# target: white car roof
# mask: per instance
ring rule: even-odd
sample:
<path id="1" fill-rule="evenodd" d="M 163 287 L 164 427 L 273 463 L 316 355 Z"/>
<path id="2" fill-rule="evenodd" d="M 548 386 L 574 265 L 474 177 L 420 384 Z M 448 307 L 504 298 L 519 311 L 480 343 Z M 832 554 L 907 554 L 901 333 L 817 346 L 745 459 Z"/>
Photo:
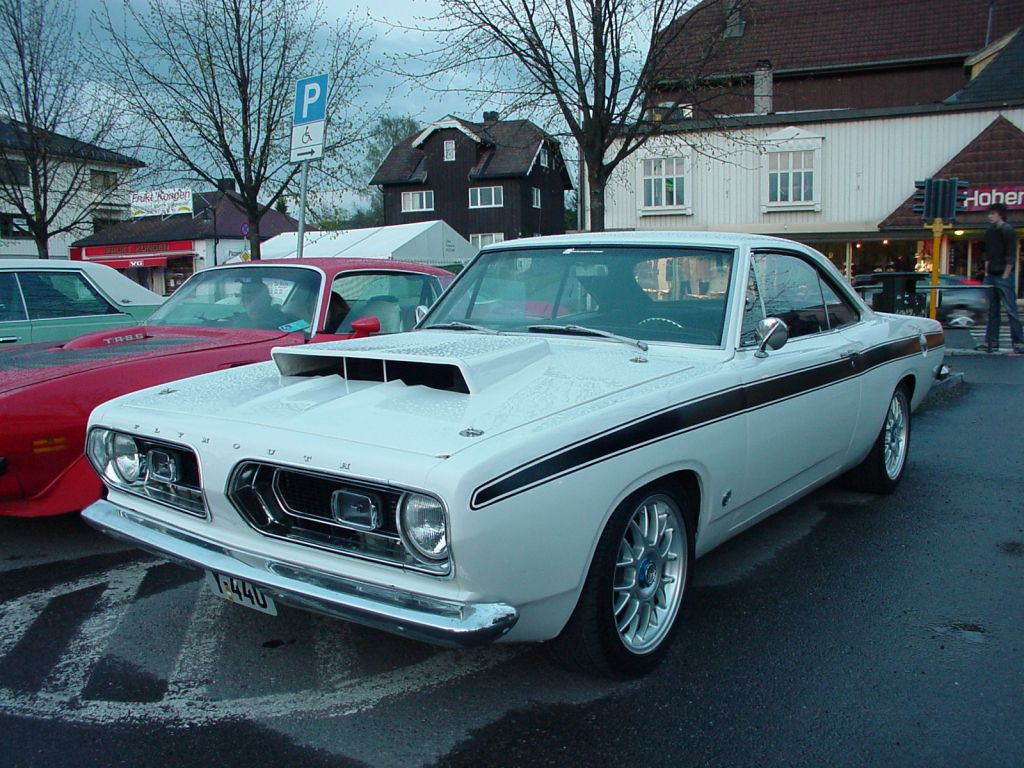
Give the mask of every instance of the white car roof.
<path id="1" fill-rule="evenodd" d="M 637 245 L 684 245 L 730 247 L 776 246 L 803 247 L 793 241 L 766 235 L 757 235 L 735 232 L 684 231 L 604 231 L 534 237 L 505 241 L 486 246 L 483 250 L 560 246 L 571 247 L 598 244 Z"/>
<path id="2" fill-rule="evenodd" d="M 115 269 L 105 265 L 70 259 L 47 259 L 17 258 L 15 259 L 0 259 L 0 271 L 9 271 L 13 270 L 64 271 L 72 270 L 83 272 L 111 299 L 119 304 L 134 306 L 159 305 L 163 303 L 164 297 L 140 285 Z"/>

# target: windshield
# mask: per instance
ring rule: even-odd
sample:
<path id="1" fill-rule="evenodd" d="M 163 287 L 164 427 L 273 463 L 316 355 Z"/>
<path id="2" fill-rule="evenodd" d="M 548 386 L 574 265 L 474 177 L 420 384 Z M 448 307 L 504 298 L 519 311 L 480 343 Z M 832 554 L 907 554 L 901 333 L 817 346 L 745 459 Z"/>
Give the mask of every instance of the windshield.
<path id="1" fill-rule="evenodd" d="M 207 270 L 196 273 L 170 297 L 147 321 L 147 326 L 205 326 L 286 331 L 303 331 L 312 327 L 313 315 L 323 278 L 319 270 L 281 266 L 246 265 L 236 268 Z"/>
<path id="2" fill-rule="evenodd" d="M 559 326 L 578 336 L 586 329 L 634 339 L 720 346 L 724 329 L 728 289 L 734 256 L 733 251 L 697 248 L 595 246 L 583 248 L 546 248 L 484 251 L 429 313 L 420 328 L 460 324 L 496 331 L 557 333 Z"/>

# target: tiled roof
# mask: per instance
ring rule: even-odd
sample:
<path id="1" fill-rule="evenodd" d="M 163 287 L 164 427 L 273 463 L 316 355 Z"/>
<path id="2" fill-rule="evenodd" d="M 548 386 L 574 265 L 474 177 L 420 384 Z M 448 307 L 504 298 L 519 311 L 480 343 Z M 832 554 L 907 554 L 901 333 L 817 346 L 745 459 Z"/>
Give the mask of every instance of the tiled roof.
<path id="1" fill-rule="evenodd" d="M 1000 102 L 1024 98 L 1024 29 L 1017 32 L 1010 41 L 982 71 L 961 90 L 947 99 L 946 103 Z"/>
<path id="2" fill-rule="evenodd" d="M 668 44 L 655 80 L 675 80 L 689 71 L 703 74 L 752 73 L 758 61 L 768 59 L 776 72 L 850 67 L 873 62 L 906 62 L 964 58 L 985 46 L 990 4 L 992 8 L 992 41 L 1024 24 L 1024 3 L 1020 0 L 828 0 L 738 0 L 743 26 L 742 35 L 723 38 L 725 10 L 737 0 L 703 0 L 691 13 L 665 28 L 662 35 L 673 35 L 678 24 L 685 23 L 682 33 Z M 708 63 L 695 60 L 695 51 L 703 51 L 710 40 L 718 46 Z"/>
<path id="3" fill-rule="evenodd" d="M 930 176 L 938 178 L 954 177 L 968 181 L 972 187 L 1018 186 L 1024 175 L 1024 133 L 1006 118 L 1001 116 L 996 119 L 944 166 L 935 170 Z M 913 194 L 879 224 L 879 230 L 908 229 L 920 229 L 922 225 L 921 214 L 912 210 Z M 986 213 L 979 211 L 962 214 L 957 217 L 957 224 L 967 227 L 982 227 L 987 224 Z"/>
<path id="4" fill-rule="evenodd" d="M 57 156 L 134 167 L 142 167 L 146 165 L 138 159 L 69 137 L 54 133 L 47 133 L 50 153 Z M 28 134 L 23 124 L 15 121 L 0 120 L 0 147 L 21 152 L 28 142 Z"/>
<path id="5" fill-rule="evenodd" d="M 242 239 L 241 229 L 247 218 L 239 195 L 234 192 L 211 191 L 204 193 L 193 193 L 193 214 L 178 214 L 166 217 L 150 216 L 125 220 L 74 242 L 75 247 L 168 241 L 175 240 L 226 238 Z M 291 217 L 272 209 L 264 214 L 260 224 L 261 241 L 283 232 L 297 231 L 297 221 Z"/>
<path id="6" fill-rule="evenodd" d="M 476 180 L 526 176 L 529 172 L 541 142 L 546 140 L 553 151 L 558 151 L 559 144 L 555 139 L 528 120 L 516 120 L 475 123 L 457 118 L 448 117 L 444 122 L 455 121 L 469 134 L 477 138 L 482 147 L 478 161 L 470 172 L 470 178 Z M 412 146 L 418 134 L 402 141 L 391 150 L 369 183 L 376 185 L 422 183 L 426 182 L 425 153 L 420 146 Z"/>

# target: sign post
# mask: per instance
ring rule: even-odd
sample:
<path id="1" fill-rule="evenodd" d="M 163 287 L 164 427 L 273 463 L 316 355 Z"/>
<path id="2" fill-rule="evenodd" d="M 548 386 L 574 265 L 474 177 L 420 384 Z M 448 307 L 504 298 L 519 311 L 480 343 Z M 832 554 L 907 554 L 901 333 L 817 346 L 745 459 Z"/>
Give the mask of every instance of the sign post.
<path id="1" fill-rule="evenodd" d="M 301 163 L 300 200 L 298 227 L 297 258 L 302 258 L 305 223 L 306 197 L 309 161 L 323 157 L 328 87 L 328 73 L 296 81 L 295 99 L 290 154 L 290 160 L 294 163 Z"/>

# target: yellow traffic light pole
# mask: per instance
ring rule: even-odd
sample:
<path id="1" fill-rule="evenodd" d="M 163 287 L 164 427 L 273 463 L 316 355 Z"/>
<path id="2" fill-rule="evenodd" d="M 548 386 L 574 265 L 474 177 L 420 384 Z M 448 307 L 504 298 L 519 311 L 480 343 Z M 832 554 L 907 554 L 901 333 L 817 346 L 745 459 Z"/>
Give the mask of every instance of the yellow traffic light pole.
<path id="1" fill-rule="evenodd" d="M 931 226 L 933 237 L 932 260 L 929 315 L 932 320 L 937 318 L 937 306 L 939 299 L 938 289 L 940 269 L 942 237 L 944 230 L 951 225 L 946 225 L 941 217 L 934 217 Z"/>

